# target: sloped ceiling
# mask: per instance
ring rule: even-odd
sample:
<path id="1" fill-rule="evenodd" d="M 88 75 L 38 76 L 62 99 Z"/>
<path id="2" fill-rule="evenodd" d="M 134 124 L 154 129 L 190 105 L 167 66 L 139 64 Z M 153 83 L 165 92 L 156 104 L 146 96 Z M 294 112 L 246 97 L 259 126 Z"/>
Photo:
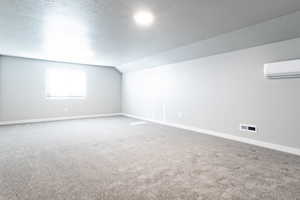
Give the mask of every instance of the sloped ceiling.
<path id="1" fill-rule="evenodd" d="M 176 61 L 175 57 L 182 61 L 186 56 L 180 57 L 188 52 L 187 47 L 223 35 L 227 33 L 267 21 L 281 16 L 288 15 L 292 16 L 295 23 L 295 19 L 299 19 L 299 14 L 293 14 L 300 9 L 300 0 L 297 0 L 215 0 L 112 0 L 0 0 L 0 54 L 16 56 L 86 64 L 117 67 L 122 71 L 128 71 L 142 65 L 154 66 L 156 62 L 162 64 Z M 154 14 L 156 19 L 152 27 L 145 28 L 136 26 L 132 18 L 134 12 L 141 9 L 151 10 Z M 295 30 L 284 33 L 285 37 L 295 36 Z M 158 62 L 156 55 L 161 55 L 168 54 Z M 277 39 L 273 38 L 272 42 L 284 38 L 281 34 Z M 170 58 L 171 51 L 178 52 Z M 208 55 L 208 53 L 201 53 L 194 56 Z M 267 33 L 263 32 L 264 36 L 259 41 L 264 39 Z M 281 24 L 286 23 L 281 18 Z"/>

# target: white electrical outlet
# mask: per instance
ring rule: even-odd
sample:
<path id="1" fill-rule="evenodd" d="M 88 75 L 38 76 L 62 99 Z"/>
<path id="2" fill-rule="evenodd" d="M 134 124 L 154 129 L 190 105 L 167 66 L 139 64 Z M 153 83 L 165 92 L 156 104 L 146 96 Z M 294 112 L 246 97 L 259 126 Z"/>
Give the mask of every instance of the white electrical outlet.
<path id="1" fill-rule="evenodd" d="M 257 127 L 254 125 L 240 124 L 240 130 L 243 131 L 256 133 L 257 131 Z"/>
<path id="2" fill-rule="evenodd" d="M 183 113 L 182 112 L 178 112 L 177 115 L 177 117 L 181 119 L 182 117 L 183 119 Z"/>

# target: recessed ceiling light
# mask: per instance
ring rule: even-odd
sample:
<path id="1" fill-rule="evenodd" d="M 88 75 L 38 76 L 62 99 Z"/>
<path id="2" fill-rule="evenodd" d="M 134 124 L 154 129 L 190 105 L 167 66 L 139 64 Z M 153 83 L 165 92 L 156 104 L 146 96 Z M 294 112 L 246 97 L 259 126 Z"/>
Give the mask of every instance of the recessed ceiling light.
<path id="1" fill-rule="evenodd" d="M 151 12 L 147 11 L 139 11 L 135 13 L 134 18 L 135 21 L 138 25 L 143 26 L 149 26 L 153 24 L 154 20 L 154 16 Z"/>

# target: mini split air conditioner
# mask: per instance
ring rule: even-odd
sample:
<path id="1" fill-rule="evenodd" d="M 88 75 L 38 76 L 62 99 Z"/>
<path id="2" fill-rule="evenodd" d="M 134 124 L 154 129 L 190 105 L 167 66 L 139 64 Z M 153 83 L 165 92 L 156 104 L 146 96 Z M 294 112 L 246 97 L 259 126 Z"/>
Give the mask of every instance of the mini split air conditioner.
<path id="1" fill-rule="evenodd" d="M 264 65 L 264 74 L 266 78 L 276 79 L 283 78 L 300 78 L 300 59 L 296 60 L 284 61 L 283 62 L 269 63 Z"/>

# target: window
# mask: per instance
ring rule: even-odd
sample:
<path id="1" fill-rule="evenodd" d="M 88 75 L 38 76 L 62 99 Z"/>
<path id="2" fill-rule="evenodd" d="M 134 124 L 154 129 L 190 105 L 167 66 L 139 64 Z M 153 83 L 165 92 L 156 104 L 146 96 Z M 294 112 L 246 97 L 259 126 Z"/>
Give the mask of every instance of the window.
<path id="1" fill-rule="evenodd" d="M 86 95 L 86 77 L 85 72 L 81 71 L 82 70 L 66 69 L 48 69 L 47 72 L 46 93 L 47 98 L 63 98 L 61 99 L 70 98 L 84 98 Z"/>

